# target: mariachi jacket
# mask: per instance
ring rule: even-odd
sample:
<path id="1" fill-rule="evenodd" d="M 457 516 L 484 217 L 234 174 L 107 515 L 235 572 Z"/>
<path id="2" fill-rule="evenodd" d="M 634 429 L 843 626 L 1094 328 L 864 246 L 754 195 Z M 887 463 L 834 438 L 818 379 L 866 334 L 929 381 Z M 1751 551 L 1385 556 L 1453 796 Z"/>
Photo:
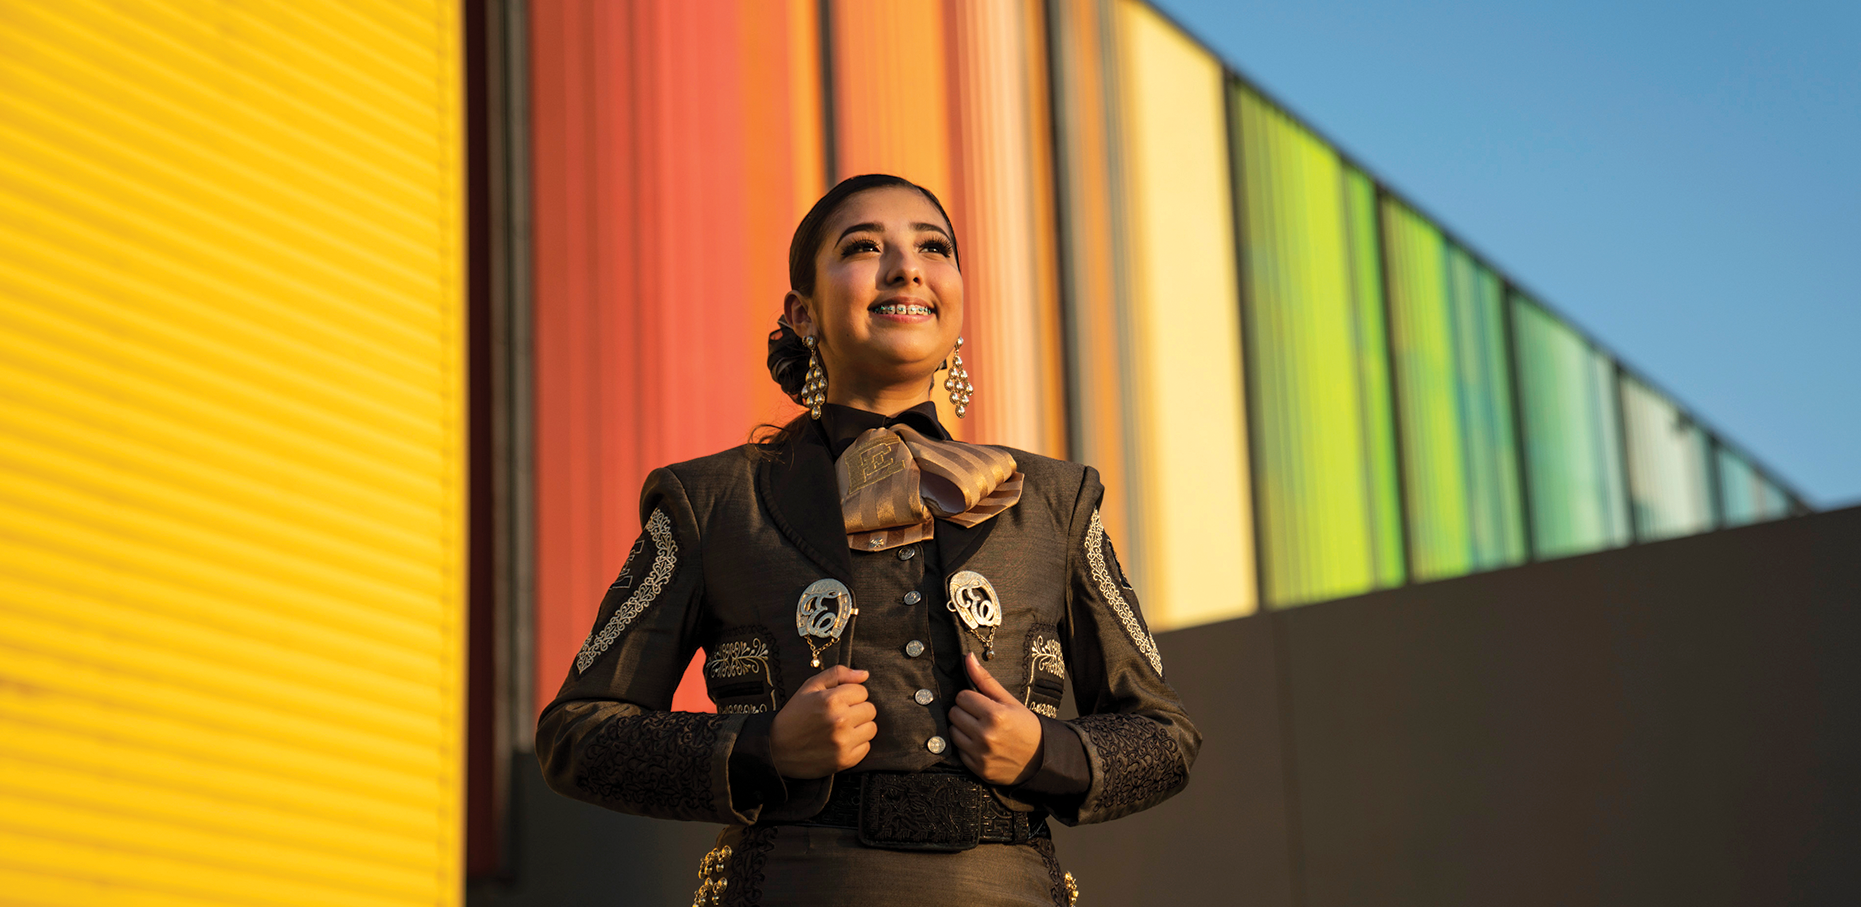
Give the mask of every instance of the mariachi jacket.
<path id="1" fill-rule="evenodd" d="M 962 656 L 990 649 L 952 613 L 946 579 L 962 573 L 985 576 L 999 598 L 1002 616 L 985 669 L 1041 716 L 1046 763 L 1027 785 L 995 792 L 1013 810 L 1043 809 L 1069 825 L 1109 820 L 1150 807 L 1184 788 L 1201 739 L 1164 677 L 1163 663 L 1098 515 L 1103 488 L 1091 467 L 1012 450 L 1025 484 L 1018 504 L 972 529 L 937 520 L 934 541 L 878 552 L 850 551 L 840 512 L 832 456 L 825 433 L 806 425 L 775 452 L 748 446 L 655 470 L 645 483 L 640 505 L 644 530 L 600 608 L 593 628 L 557 696 L 539 718 L 536 747 L 548 785 L 564 795 L 632 814 L 739 825 L 807 819 L 822 809 L 838 776 L 804 782 L 775 776 L 767 756 L 767 724 L 805 680 L 832 663 L 864 668 L 879 730 L 864 761 L 841 775 L 871 771 L 963 771 L 946 717 L 957 692 L 970 686 Z M 858 613 L 812 668 L 810 646 L 795 630 L 798 599 L 812 583 L 835 578 L 851 590 Z M 699 647 L 707 652 L 704 675 L 716 714 L 667 711 L 686 666 Z M 1070 684 L 1079 718 L 1057 721 L 1062 690 Z M 1054 779 L 1083 754 L 1076 784 Z"/>

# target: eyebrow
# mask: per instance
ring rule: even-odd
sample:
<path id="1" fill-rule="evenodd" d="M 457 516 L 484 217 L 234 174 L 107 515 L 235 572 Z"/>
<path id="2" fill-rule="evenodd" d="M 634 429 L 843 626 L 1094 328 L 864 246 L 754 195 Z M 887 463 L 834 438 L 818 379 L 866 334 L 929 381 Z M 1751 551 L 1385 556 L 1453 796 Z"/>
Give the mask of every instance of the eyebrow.
<path id="1" fill-rule="evenodd" d="M 883 232 L 883 225 L 877 222 L 867 222 L 848 226 L 836 240 L 836 244 L 851 234 L 862 232 Z M 913 230 L 921 232 L 935 232 L 944 236 L 947 241 L 951 239 L 947 230 L 941 226 L 935 224 L 921 222 L 910 224 Z"/>

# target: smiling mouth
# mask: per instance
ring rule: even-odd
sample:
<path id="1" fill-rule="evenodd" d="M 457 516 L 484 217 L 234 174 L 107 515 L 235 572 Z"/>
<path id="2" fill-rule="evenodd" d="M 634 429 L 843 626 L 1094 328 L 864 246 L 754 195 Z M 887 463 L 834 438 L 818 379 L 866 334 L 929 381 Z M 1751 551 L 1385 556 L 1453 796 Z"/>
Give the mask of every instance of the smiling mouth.
<path id="1" fill-rule="evenodd" d="M 884 315 L 922 315 L 926 316 L 934 314 L 934 310 L 931 306 L 914 303 L 878 303 L 869 308 L 871 312 Z"/>

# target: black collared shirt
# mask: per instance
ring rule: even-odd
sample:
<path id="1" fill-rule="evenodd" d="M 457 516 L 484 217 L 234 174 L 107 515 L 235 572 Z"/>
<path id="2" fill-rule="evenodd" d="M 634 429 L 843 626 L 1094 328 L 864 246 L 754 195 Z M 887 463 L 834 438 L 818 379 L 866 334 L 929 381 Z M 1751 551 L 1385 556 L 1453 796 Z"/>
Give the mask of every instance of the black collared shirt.
<path id="1" fill-rule="evenodd" d="M 928 400 L 891 416 L 887 416 L 844 405 L 830 403 L 823 404 L 821 418 L 814 423 L 829 447 L 830 453 L 836 460 L 865 432 L 875 428 L 888 428 L 900 425 L 907 426 L 934 440 L 952 440 L 952 436 L 939 421 L 935 403 Z"/>

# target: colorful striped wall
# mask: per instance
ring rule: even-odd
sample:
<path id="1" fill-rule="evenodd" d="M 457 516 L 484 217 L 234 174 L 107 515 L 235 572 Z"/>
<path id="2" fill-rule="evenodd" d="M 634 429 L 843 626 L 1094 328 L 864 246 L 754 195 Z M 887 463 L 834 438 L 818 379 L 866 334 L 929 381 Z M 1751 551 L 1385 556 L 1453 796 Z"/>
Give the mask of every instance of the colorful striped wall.
<path id="1" fill-rule="evenodd" d="M 1157 630 L 1790 515 L 1806 506 L 1782 481 L 1140 0 L 631 0 L 528 0 L 522 13 L 523 118 L 486 120 L 524 150 L 518 223 L 529 229 L 521 304 L 531 333 L 529 397 L 499 414 L 526 421 L 533 576 L 519 591 L 520 728 L 553 693 L 638 529 L 637 491 L 650 468 L 722 449 L 797 411 L 766 377 L 763 345 L 787 291 L 786 247 L 796 221 L 833 181 L 859 172 L 896 171 L 939 192 L 960 235 L 968 305 L 965 354 L 979 392 L 959 435 L 1094 464 L 1107 484 L 1103 515 Z M 8 4 L 0 30 L 0 425 L 0 892 L 34 903 L 172 903 L 385 904 L 457 902 L 466 467 L 460 9 L 441 2 L 127 4 Z M 676 706 L 710 707 L 689 684 Z"/>
<path id="2" fill-rule="evenodd" d="M 188 4 L 8 3 L 0 18 L 0 373 L 0 902 L 39 905 L 446 905 L 460 903 L 465 521 L 461 27 L 452 3 L 355 1 L 343 4 Z"/>
<path id="3" fill-rule="evenodd" d="M 1625 378 L 1620 382 L 1621 402 L 1625 427 L 1631 509 L 1636 535 L 1645 541 L 1698 533 L 1713 526 L 1708 450 L 1704 433 L 1671 402 L 1637 379 Z"/>
<path id="4" fill-rule="evenodd" d="M 1129 294 L 1129 270 L 1120 252 L 1128 244 L 1121 186 L 1124 158 L 1117 81 L 1107 62 L 1115 55 L 1110 4 L 1107 0 L 1056 0 L 1048 4 L 1055 145 L 1055 210 L 1061 228 L 1058 235 L 1065 349 L 1069 456 L 1098 468 L 1106 490 L 1100 511 L 1109 535 L 1115 539 L 1128 572 L 1147 576 L 1145 538 L 1134 530 L 1137 484 L 1134 480 L 1136 434 L 1126 430 L 1123 415 L 1135 409 L 1135 387 L 1127 377 L 1131 354 L 1133 311 L 1122 302 Z"/>
<path id="5" fill-rule="evenodd" d="M 1539 557 L 1559 557 L 1623 545 L 1632 539 L 1626 492 L 1619 401 L 1615 392 L 1615 364 L 1567 324 L 1520 294 L 1511 299 L 1529 494 L 1533 537 Z"/>
<path id="6" fill-rule="evenodd" d="M 1136 532 L 1144 537 L 1142 567 L 1150 619 L 1160 626 L 1192 625 L 1251 613 L 1256 606 L 1243 380 L 1224 88 L 1220 63 L 1144 4 L 1121 0 L 1117 9 L 1118 57 L 1127 224 L 1131 353 L 1126 374 L 1136 392 L 1123 427 L 1135 435 Z"/>
<path id="7" fill-rule="evenodd" d="M 1387 197 L 1382 207 L 1391 317 L 1390 335 L 1414 578 L 1429 580 L 1521 563 L 1526 555 L 1500 278 L 1411 208 Z"/>
<path id="8" fill-rule="evenodd" d="M 794 222 L 829 181 L 868 171 L 898 172 L 939 192 L 960 234 L 970 320 L 964 327 L 978 398 L 958 435 L 1091 462 L 1107 480 L 1105 515 L 1157 627 L 1185 626 L 1390 587 L 1780 515 L 1801 503 L 1702 429 L 1694 421 L 1409 202 L 1399 197 L 1141 0 L 723 3 L 539 1 L 532 8 L 537 464 L 536 702 L 548 700 L 637 526 L 634 495 L 648 468 L 739 442 L 753 425 L 791 411 L 764 374 L 760 346 L 786 288 L 781 261 Z M 912 66 L 896 66 L 897 48 L 912 47 Z M 684 707 L 708 706 L 689 688 Z"/>
<path id="9" fill-rule="evenodd" d="M 1256 476 L 1264 593 L 1269 601 L 1283 605 L 1335 598 L 1400 584 L 1405 576 L 1389 353 L 1374 188 L 1365 174 L 1343 163 L 1337 153 L 1257 93 L 1238 84 L 1233 88 L 1231 118 L 1240 141 L 1235 168 L 1241 175 L 1242 268 L 1246 275 L 1246 326 L 1253 379 L 1250 401 L 1255 434 Z"/>
<path id="10" fill-rule="evenodd" d="M 625 3 L 540 0 L 530 5 L 534 254 L 535 616 L 534 691 L 537 708 L 552 698 L 593 619 L 599 600 L 639 532 L 638 493 L 649 469 L 742 443 L 757 424 L 786 421 L 797 410 L 768 379 L 764 346 L 787 290 L 786 248 L 795 223 L 826 187 L 816 4 L 812 0 Z M 687 696 L 681 707 L 704 708 L 703 696 Z"/>

